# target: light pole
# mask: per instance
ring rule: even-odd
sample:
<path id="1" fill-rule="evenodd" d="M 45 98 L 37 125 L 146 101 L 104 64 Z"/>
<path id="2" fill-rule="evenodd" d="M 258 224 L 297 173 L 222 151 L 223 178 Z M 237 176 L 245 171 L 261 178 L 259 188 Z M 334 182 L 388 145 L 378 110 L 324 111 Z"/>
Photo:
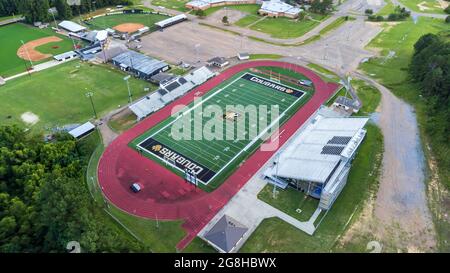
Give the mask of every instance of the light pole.
<path id="1" fill-rule="evenodd" d="M 33 69 L 33 63 L 29 55 L 29 54 L 28 50 L 23 41 L 24 40 L 20 40 L 24 48 L 27 55 L 28 59 L 29 60 L 31 65 L 30 69 Z"/>
<path id="2" fill-rule="evenodd" d="M 86 95 L 86 97 L 90 99 L 91 104 L 94 114 L 94 116 L 97 120 L 97 115 L 93 101 L 92 96 L 93 96 L 93 92 L 88 92 L 84 95 Z"/>
<path id="3" fill-rule="evenodd" d="M 129 80 L 131 76 L 129 75 L 125 77 L 124 76 L 123 80 L 126 81 L 128 91 L 129 103 L 133 102 L 132 101 L 132 96 L 130 87 L 129 82 Z"/>
<path id="4" fill-rule="evenodd" d="M 59 28 L 56 22 L 56 20 L 54 14 L 54 10 L 53 9 L 49 9 L 49 14 L 50 12 L 53 18 L 56 29 L 59 31 Z"/>
<path id="5" fill-rule="evenodd" d="M 199 57 L 199 47 L 202 45 L 200 44 L 196 44 L 195 47 L 196 54 L 197 62 L 200 62 Z"/>

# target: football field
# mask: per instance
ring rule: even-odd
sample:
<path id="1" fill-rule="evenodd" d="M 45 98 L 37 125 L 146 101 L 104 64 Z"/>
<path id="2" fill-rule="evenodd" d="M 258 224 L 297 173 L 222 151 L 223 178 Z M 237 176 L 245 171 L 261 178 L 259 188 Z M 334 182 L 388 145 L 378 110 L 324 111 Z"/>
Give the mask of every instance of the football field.
<path id="1" fill-rule="evenodd" d="M 301 86 L 273 79 L 266 75 L 253 71 L 244 71 L 220 84 L 203 96 L 201 100 L 197 100 L 132 141 L 130 145 L 144 155 L 164 165 L 181 176 L 185 176 L 185 170 L 189 169 L 191 173 L 195 174 L 197 181 L 204 185 L 219 184 L 244 160 L 256 150 L 267 137 L 271 134 L 305 103 L 311 96 L 312 90 L 306 91 Z"/>

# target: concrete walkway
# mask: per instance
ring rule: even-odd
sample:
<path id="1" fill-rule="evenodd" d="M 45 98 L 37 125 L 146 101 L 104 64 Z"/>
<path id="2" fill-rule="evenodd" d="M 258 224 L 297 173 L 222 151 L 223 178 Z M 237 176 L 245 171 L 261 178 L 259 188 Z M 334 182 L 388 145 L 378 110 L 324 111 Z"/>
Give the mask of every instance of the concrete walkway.
<path id="1" fill-rule="evenodd" d="M 228 203 L 222 210 L 218 212 L 212 220 L 199 232 L 199 236 L 203 237 L 207 232 L 210 229 L 225 215 L 230 216 L 247 227 L 248 229 L 241 241 L 240 240 L 233 252 L 237 252 L 251 235 L 263 220 L 272 217 L 277 217 L 312 236 L 316 228 L 315 228 L 313 223 L 318 214 L 315 213 L 316 217 L 312 221 L 302 222 L 279 210 L 262 201 L 257 198 L 258 193 L 263 189 L 267 182 L 260 177 L 260 172 L 258 172 Z"/>
<path id="2" fill-rule="evenodd" d="M 37 72 L 42 71 L 46 69 L 54 67 L 59 65 L 73 60 L 78 58 L 72 58 L 72 59 L 61 61 L 52 60 L 50 61 L 35 65 L 34 65 L 33 69 L 27 72 L 23 72 L 10 77 L 4 79 L 6 82 L 10 80 L 11 80 L 24 76 Z"/>

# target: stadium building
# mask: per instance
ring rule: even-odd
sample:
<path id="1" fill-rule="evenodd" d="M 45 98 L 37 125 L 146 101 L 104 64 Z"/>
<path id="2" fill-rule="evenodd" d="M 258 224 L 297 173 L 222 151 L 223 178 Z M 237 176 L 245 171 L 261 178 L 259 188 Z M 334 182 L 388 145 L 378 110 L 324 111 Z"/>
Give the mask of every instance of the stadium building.
<path id="1" fill-rule="evenodd" d="M 268 1 L 263 1 L 260 9 L 258 12 L 261 16 L 279 17 L 297 18 L 302 9 L 295 7 L 280 0 L 272 0 Z"/>
<path id="2" fill-rule="evenodd" d="M 129 50 L 112 58 L 112 63 L 116 66 L 120 68 L 121 70 L 129 72 L 140 78 L 145 80 L 149 80 L 153 76 L 170 68 L 168 64 L 163 61 L 158 60 L 151 58 L 147 56 L 134 51 Z"/>
<path id="3" fill-rule="evenodd" d="M 85 31 L 86 29 L 87 28 L 71 21 L 69 21 L 65 20 L 58 24 L 58 26 L 66 30 L 67 31 L 74 33 L 80 33 Z"/>
<path id="4" fill-rule="evenodd" d="M 195 0 L 187 3 L 186 3 L 185 7 L 189 9 L 198 10 L 204 10 L 208 9 L 212 7 L 223 6 L 229 5 L 250 4 L 256 4 L 257 0 Z"/>
<path id="5" fill-rule="evenodd" d="M 345 118 L 340 116 L 334 115 L 329 111 L 321 109 L 318 114 L 312 116 L 307 126 L 291 139 L 287 145 L 283 147 L 275 159 L 273 164 L 263 173 L 270 183 L 284 189 L 288 186 L 301 191 L 314 198 L 320 199 L 319 208 L 327 210 L 330 208 L 344 187 L 351 167 L 351 163 L 356 154 L 358 149 L 366 134 L 366 130 L 363 128 L 369 119 L 364 117 L 349 117 Z"/>
<path id="6" fill-rule="evenodd" d="M 255 0 L 194 0 L 186 3 L 185 7 L 194 10 L 205 10 L 213 7 L 230 5 L 251 4 L 262 4 L 260 9 L 258 12 L 260 15 L 274 17 L 280 17 L 297 18 L 302 9 L 295 7 L 280 0 L 257 1 Z"/>
<path id="7" fill-rule="evenodd" d="M 159 80 L 160 87 L 157 91 L 141 99 L 129 106 L 129 108 L 136 116 L 138 121 L 142 119 L 165 106 L 165 105 L 182 96 L 197 86 L 205 82 L 216 75 L 206 67 L 201 67 L 181 77 L 170 76 L 166 78 L 167 74 L 161 73 L 161 77 L 155 77 L 163 79 L 156 79 L 152 77 L 153 81 Z"/>

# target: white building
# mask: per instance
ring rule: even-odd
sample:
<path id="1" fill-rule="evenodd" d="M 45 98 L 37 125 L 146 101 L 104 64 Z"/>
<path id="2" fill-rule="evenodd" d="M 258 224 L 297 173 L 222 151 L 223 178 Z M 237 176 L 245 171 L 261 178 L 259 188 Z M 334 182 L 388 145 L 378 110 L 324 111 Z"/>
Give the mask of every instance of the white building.
<path id="1" fill-rule="evenodd" d="M 65 20 L 58 24 L 58 26 L 70 32 L 77 33 L 82 32 L 86 30 L 86 27 L 80 25 L 71 21 L 69 21 Z"/>
<path id="2" fill-rule="evenodd" d="M 260 15 L 274 17 L 282 17 L 297 18 L 302 9 L 295 7 L 280 0 L 271 0 L 269 1 L 263 1 L 260 9 L 258 12 Z"/>
<path id="3" fill-rule="evenodd" d="M 185 7 L 190 9 L 197 10 L 205 10 L 213 7 L 231 5 L 249 4 L 253 4 L 262 3 L 260 10 L 257 12 L 261 15 L 265 16 L 278 17 L 282 17 L 297 18 L 299 13 L 302 11 L 301 9 L 286 3 L 280 0 L 257 1 L 255 0 L 194 0 L 186 3 Z"/>
<path id="4" fill-rule="evenodd" d="M 346 118 L 327 115 L 319 111 L 319 114 L 312 118 L 307 126 L 289 141 L 288 145 L 283 147 L 276 158 L 274 164 L 267 169 L 264 174 L 271 183 L 283 188 L 290 186 L 320 200 L 319 207 L 326 210 L 330 208 L 344 187 L 351 167 L 351 163 L 356 153 L 366 134 L 366 130 L 363 128 L 369 119 L 364 117 L 350 117 Z"/>

